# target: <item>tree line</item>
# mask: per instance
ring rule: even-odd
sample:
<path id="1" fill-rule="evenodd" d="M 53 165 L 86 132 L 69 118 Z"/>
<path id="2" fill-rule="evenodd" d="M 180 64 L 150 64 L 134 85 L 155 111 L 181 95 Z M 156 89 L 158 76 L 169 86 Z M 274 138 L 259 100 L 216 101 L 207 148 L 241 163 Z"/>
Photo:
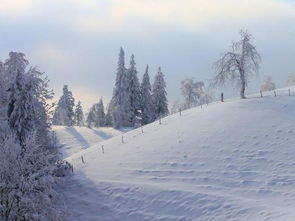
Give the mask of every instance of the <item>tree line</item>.
<path id="1" fill-rule="evenodd" d="M 53 117 L 53 124 L 70 126 L 74 125 L 81 126 L 85 125 L 89 127 L 112 126 L 115 128 L 126 127 L 135 127 L 153 122 L 160 117 L 165 116 L 169 114 L 165 78 L 160 66 L 159 67 L 152 85 L 150 84 L 149 66 L 146 67 L 141 83 L 139 82 L 135 59 L 134 55 L 131 55 L 129 67 L 126 69 L 125 62 L 125 54 L 122 46 L 120 49 L 117 67 L 115 85 L 112 98 L 106 109 L 106 111 L 102 99 L 91 107 L 85 120 L 80 100 L 75 108 L 75 100 L 67 85 L 64 86 L 62 95 L 57 104 Z"/>

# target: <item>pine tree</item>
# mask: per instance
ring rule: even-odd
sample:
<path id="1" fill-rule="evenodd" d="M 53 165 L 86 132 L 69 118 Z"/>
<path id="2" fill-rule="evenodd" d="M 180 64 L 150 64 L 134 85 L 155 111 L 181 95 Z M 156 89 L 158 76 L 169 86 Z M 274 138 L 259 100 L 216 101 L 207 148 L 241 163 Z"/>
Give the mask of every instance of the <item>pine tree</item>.
<path id="1" fill-rule="evenodd" d="M 34 106 L 35 101 L 34 95 L 32 92 L 32 87 L 31 82 L 27 82 L 24 74 L 19 71 L 16 76 L 15 81 L 12 85 L 10 89 L 10 94 L 8 107 L 8 111 L 7 113 L 9 126 L 12 131 L 15 132 L 21 144 L 23 144 L 25 137 L 32 133 L 36 128 L 36 122 L 34 121 L 36 113 Z"/>
<path id="2" fill-rule="evenodd" d="M 140 116 L 140 104 L 141 100 L 140 95 L 140 86 L 139 81 L 137 75 L 137 71 L 135 65 L 136 65 L 134 57 L 132 54 L 130 62 L 130 67 L 128 70 L 128 90 L 130 102 L 130 122 L 131 126 L 135 126 Z"/>
<path id="3" fill-rule="evenodd" d="M 87 117 L 86 121 L 87 123 L 87 127 L 90 128 L 94 126 L 95 126 L 96 122 L 96 109 L 94 104 L 90 109 L 88 114 Z"/>
<path id="4" fill-rule="evenodd" d="M 109 127 L 113 126 L 112 115 L 111 116 L 110 103 L 107 107 L 107 110 L 105 118 L 105 126 L 109 126 Z"/>
<path id="5" fill-rule="evenodd" d="M 159 66 L 158 72 L 155 77 L 155 80 L 153 86 L 152 93 L 152 97 L 155 110 L 155 117 L 158 118 L 167 115 L 169 112 L 168 108 L 168 104 L 166 96 L 167 94 L 165 88 L 166 88 L 166 84 L 164 79 L 164 75 L 162 72 L 160 67 Z"/>
<path id="6" fill-rule="evenodd" d="M 147 66 L 142 80 L 141 87 L 141 121 L 142 125 L 144 125 L 150 123 L 154 120 L 155 116 L 154 115 L 154 111 L 151 92 L 151 87 L 150 80 L 148 72 L 149 68 L 147 64 Z"/>
<path id="7" fill-rule="evenodd" d="M 111 116 L 112 114 L 113 123 L 115 128 L 132 126 L 130 124 L 131 113 L 130 106 L 130 99 L 128 91 L 128 77 L 126 71 L 127 73 L 125 66 L 125 55 L 123 50 L 121 46 L 120 50 L 117 70 L 115 87 L 113 93 L 113 95 L 110 106 Z"/>
<path id="8" fill-rule="evenodd" d="M 84 126 L 84 118 L 83 109 L 80 101 L 78 101 L 78 105 L 77 103 L 74 115 L 74 122 L 76 126 Z"/>
<path id="9" fill-rule="evenodd" d="M 102 98 L 101 98 L 98 104 L 96 104 L 96 127 L 102 127 L 106 125 L 106 117 L 104 109 L 104 106 Z"/>
<path id="10" fill-rule="evenodd" d="M 53 124 L 55 125 L 59 125 L 72 126 L 74 122 L 74 107 L 75 105 L 73 96 L 71 91 L 68 90 L 68 86 L 66 85 L 64 85 L 63 90 L 63 94 L 60 99 L 57 105 L 53 118 Z"/>

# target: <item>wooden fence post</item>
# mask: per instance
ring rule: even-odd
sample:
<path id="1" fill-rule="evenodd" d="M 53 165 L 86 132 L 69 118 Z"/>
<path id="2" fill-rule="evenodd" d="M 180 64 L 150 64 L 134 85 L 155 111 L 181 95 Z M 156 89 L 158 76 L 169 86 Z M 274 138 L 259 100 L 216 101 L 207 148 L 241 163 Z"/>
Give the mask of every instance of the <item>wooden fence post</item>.
<path id="1" fill-rule="evenodd" d="M 260 90 L 260 94 L 262 98 L 263 97 L 262 90 Z"/>
<path id="2" fill-rule="evenodd" d="M 222 91 L 221 96 L 221 102 L 224 102 L 224 96 Z"/>
<path id="3" fill-rule="evenodd" d="M 276 91 L 274 89 L 274 95 L 276 98 L 277 94 L 276 96 Z"/>
<path id="4" fill-rule="evenodd" d="M 179 110 L 179 115 L 182 116 L 181 109 L 180 107 Z"/>
<path id="5" fill-rule="evenodd" d="M 102 150 L 102 154 L 104 154 L 104 146 L 102 144 L 101 148 Z"/>
<path id="6" fill-rule="evenodd" d="M 83 164 L 85 163 L 84 160 L 83 156 L 81 156 L 81 160 Z"/>
<path id="7" fill-rule="evenodd" d="M 159 117 L 159 123 L 161 126 L 161 117 Z"/>
<path id="8" fill-rule="evenodd" d="M 289 96 L 291 96 L 291 92 L 289 87 L 288 92 L 289 92 Z"/>
<path id="9" fill-rule="evenodd" d="M 124 140 L 123 135 L 121 139 L 122 145 L 124 142 Z"/>
<path id="10" fill-rule="evenodd" d="M 143 128 L 141 125 L 141 132 L 144 133 Z"/>

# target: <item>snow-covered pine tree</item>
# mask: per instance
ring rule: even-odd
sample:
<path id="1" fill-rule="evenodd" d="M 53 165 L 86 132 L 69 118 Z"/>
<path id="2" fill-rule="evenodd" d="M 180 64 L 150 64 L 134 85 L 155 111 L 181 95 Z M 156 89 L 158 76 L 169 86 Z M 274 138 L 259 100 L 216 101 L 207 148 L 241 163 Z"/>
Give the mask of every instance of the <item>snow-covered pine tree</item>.
<path id="1" fill-rule="evenodd" d="M 140 86 L 139 81 L 137 75 L 136 65 L 134 57 L 134 55 L 132 54 L 130 62 L 130 66 L 128 70 L 128 89 L 130 104 L 131 111 L 130 116 L 130 124 L 133 128 L 138 122 L 140 117 L 140 105 L 141 101 L 140 92 Z"/>
<path id="2" fill-rule="evenodd" d="M 141 87 L 141 124 L 144 125 L 153 122 L 155 118 L 154 108 L 152 98 L 151 91 L 151 87 L 150 80 L 148 72 L 149 68 L 148 64 L 147 66 L 142 80 Z"/>
<path id="3" fill-rule="evenodd" d="M 168 106 L 168 102 L 166 96 L 167 94 L 165 88 L 166 88 L 166 84 L 164 79 L 164 75 L 161 70 L 161 67 L 158 68 L 158 73 L 156 74 L 155 79 L 152 90 L 152 96 L 155 113 L 155 117 L 157 118 L 168 115 L 169 113 Z"/>
<path id="4" fill-rule="evenodd" d="M 63 94 L 60 99 L 57 105 L 53 118 L 53 124 L 56 125 L 60 125 L 71 126 L 73 125 L 74 117 L 74 111 L 75 101 L 73 97 L 71 90 L 70 92 L 67 85 L 64 85 L 63 90 Z"/>
<path id="5" fill-rule="evenodd" d="M 105 126 L 111 127 L 112 125 L 113 127 L 112 114 L 111 116 L 110 103 L 109 105 L 108 103 L 107 108 L 105 119 Z"/>
<path id="6" fill-rule="evenodd" d="M 36 123 L 34 120 L 37 113 L 34 105 L 36 103 L 33 91 L 33 85 L 26 78 L 25 74 L 18 70 L 18 74 L 16 76 L 15 81 L 12 85 L 10 89 L 10 94 L 8 107 L 8 111 L 7 113 L 9 126 L 12 131 L 16 134 L 21 144 L 23 144 L 25 137 L 32 133 L 36 128 Z"/>
<path id="7" fill-rule="evenodd" d="M 90 109 L 89 111 L 86 119 L 87 127 L 90 128 L 94 126 L 95 126 L 96 116 L 96 112 L 95 105 L 93 105 Z"/>
<path id="8" fill-rule="evenodd" d="M 112 117 L 114 127 L 116 128 L 132 126 L 130 124 L 131 112 L 129 95 L 128 90 L 128 80 L 127 71 L 125 67 L 125 54 L 123 49 L 121 46 L 120 50 L 117 70 L 115 87 L 113 91 L 113 96 L 110 105 L 110 109 Z"/>
<path id="9" fill-rule="evenodd" d="M 103 99 L 101 98 L 97 104 L 94 106 L 96 106 L 95 110 L 96 108 L 95 125 L 97 127 L 102 127 L 106 125 L 106 117 L 104 109 Z"/>
<path id="10" fill-rule="evenodd" d="M 84 126 L 84 118 L 83 109 L 81 103 L 81 101 L 78 101 L 78 104 L 76 106 L 74 116 L 74 122 L 76 126 Z"/>

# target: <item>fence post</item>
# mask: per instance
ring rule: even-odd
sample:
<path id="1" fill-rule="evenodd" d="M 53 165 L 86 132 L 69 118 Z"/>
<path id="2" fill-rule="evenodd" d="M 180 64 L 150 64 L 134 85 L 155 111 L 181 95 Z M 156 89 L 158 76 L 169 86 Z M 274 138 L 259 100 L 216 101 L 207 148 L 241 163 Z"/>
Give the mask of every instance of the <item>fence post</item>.
<path id="1" fill-rule="evenodd" d="M 276 96 L 276 91 L 274 89 L 274 95 L 276 98 L 277 94 Z"/>
<path id="2" fill-rule="evenodd" d="M 224 96 L 222 91 L 221 94 L 221 102 L 224 102 Z"/>
<path id="3" fill-rule="evenodd" d="M 102 144 L 101 148 L 102 150 L 102 154 L 104 154 L 104 146 Z"/>
<path id="4" fill-rule="evenodd" d="M 124 140 L 123 135 L 121 139 L 122 145 L 124 142 Z"/>
<path id="5" fill-rule="evenodd" d="M 179 108 L 179 112 L 180 116 L 182 116 L 181 109 L 182 108 Z"/>
<path id="6" fill-rule="evenodd" d="M 74 164 L 69 164 L 71 165 L 71 169 L 72 173 L 74 172 L 73 165 Z"/>
<path id="7" fill-rule="evenodd" d="M 141 132 L 144 133 L 143 131 L 143 127 L 141 125 Z"/>
<path id="8" fill-rule="evenodd" d="M 81 156 L 81 160 L 83 164 L 85 163 L 84 160 L 83 156 Z"/>
<path id="9" fill-rule="evenodd" d="M 289 92 L 289 96 L 291 96 L 291 92 L 289 87 L 288 92 Z"/>
<path id="10" fill-rule="evenodd" d="M 161 117 L 159 117 L 159 123 L 161 126 Z"/>
<path id="11" fill-rule="evenodd" d="M 262 98 L 263 97 L 262 90 L 260 90 L 260 94 Z"/>

